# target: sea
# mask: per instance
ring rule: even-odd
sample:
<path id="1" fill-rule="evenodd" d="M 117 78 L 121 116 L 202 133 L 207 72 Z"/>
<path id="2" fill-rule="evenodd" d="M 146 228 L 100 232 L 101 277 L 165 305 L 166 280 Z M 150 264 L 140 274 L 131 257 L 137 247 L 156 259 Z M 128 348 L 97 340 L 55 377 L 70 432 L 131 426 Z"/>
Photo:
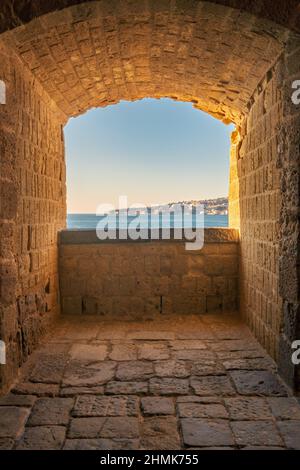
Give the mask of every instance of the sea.
<path id="1" fill-rule="evenodd" d="M 96 229 L 97 225 L 103 217 L 95 214 L 83 214 L 67 214 L 67 229 Z M 210 215 L 204 214 L 204 228 L 223 227 L 228 227 L 228 215 Z M 156 214 L 156 216 L 152 216 L 151 227 L 156 228 L 167 228 L 164 224 L 163 218 Z M 175 217 L 175 219 L 171 219 L 170 228 L 178 227 L 178 222 Z M 117 228 L 123 229 L 128 228 L 121 223 L 121 225 L 117 220 L 116 224 Z M 134 218 L 129 216 L 127 221 L 128 225 Z M 195 220 L 192 224 L 192 227 L 186 227 L 189 228 L 195 228 L 197 224 L 196 224 Z"/>

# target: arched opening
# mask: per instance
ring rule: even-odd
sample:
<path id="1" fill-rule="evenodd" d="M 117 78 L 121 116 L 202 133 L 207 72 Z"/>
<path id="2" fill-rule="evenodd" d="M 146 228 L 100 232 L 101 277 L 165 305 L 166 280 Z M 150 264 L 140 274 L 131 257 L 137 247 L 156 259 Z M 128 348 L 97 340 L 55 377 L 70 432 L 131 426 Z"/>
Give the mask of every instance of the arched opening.
<path id="1" fill-rule="evenodd" d="M 299 107 L 291 101 L 291 86 L 299 73 L 299 38 L 296 25 L 298 13 L 288 6 L 284 16 L 279 6 L 275 11 L 263 8 L 261 14 L 240 8 L 232 8 L 236 2 L 116 2 L 86 2 L 53 12 L 50 5 L 35 9 L 30 4 L 27 17 L 17 5 L 15 15 L 2 16 L 7 21 L 1 24 L 1 79 L 6 85 L 6 105 L 1 105 L 1 169 L 4 173 L 1 182 L 1 226 L 3 243 L 1 247 L 2 335 L 7 344 L 8 367 L 1 370 L 3 388 L 11 383 L 19 367 L 35 347 L 44 331 L 60 311 L 58 298 L 59 284 L 57 266 L 57 233 L 65 226 L 66 200 L 63 128 L 68 119 L 94 107 L 102 107 L 124 100 L 167 97 L 188 102 L 226 123 L 233 122 L 237 129 L 232 141 L 230 179 L 231 226 L 237 226 L 240 219 L 240 308 L 257 339 L 277 361 L 286 379 L 293 386 L 298 369 L 290 361 L 291 345 L 298 332 L 299 302 L 299 222 L 297 216 L 299 205 L 298 189 L 299 179 Z"/>
<path id="2" fill-rule="evenodd" d="M 147 99 L 131 103 L 125 102 L 106 108 L 99 108 L 75 119 L 71 119 L 65 128 L 66 165 L 67 171 L 67 228 L 95 228 L 97 223 L 96 210 L 100 204 L 112 204 L 117 209 L 122 195 L 126 195 L 129 207 L 141 203 L 150 208 L 183 203 L 191 205 L 202 202 L 205 206 L 205 227 L 228 227 L 228 199 L 229 177 L 230 136 L 234 127 L 225 125 L 205 113 L 194 109 L 190 103 L 181 103 L 168 99 L 155 100 Z"/>

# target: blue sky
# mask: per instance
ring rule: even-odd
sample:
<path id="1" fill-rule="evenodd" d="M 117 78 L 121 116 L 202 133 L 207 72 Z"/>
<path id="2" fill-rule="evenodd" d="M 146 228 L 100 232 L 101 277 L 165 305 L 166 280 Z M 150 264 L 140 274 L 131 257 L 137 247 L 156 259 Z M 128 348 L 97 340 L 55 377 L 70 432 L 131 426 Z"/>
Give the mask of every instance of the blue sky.
<path id="1" fill-rule="evenodd" d="M 118 196 L 127 195 L 129 204 L 143 203 L 148 205 L 175 201 L 221 197 L 228 195 L 230 136 L 233 126 L 227 126 L 203 112 L 194 109 L 190 103 L 177 102 L 169 99 L 145 99 L 137 102 L 124 102 L 104 108 L 94 109 L 79 117 L 70 119 L 65 128 L 66 158 L 67 164 L 67 200 L 69 213 L 95 213 L 99 204 L 108 203 L 118 207 Z"/>

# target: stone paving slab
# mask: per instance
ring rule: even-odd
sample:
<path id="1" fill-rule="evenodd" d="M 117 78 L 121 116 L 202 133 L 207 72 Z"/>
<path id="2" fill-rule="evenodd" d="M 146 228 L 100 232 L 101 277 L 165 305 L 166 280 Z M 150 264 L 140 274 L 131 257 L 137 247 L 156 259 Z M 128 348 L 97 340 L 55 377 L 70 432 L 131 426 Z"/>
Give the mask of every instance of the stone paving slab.
<path id="1" fill-rule="evenodd" d="M 178 432 L 177 421 L 175 417 L 152 417 L 150 418 L 145 418 L 141 425 L 141 448 L 151 450 L 176 450 L 181 448 L 180 436 Z"/>
<path id="2" fill-rule="evenodd" d="M 14 446 L 15 442 L 14 439 L 4 438 L 0 438 L 0 450 L 12 450 Z"/>
<path id="3" fill-rule="evenodd" d="M 238 393 L 242 395 L 254 395 L 277 396 L 287 396 L 287 391 L 276 375 L 270 371 L 254 371 L 243 370 L 239 371 L 234 371 L 229 373 L 233 381 Z"/>
<path id="4" fill-rule="evenodd" d="M 23 436 L 19 442 L 17 442 L 16 449 L 19 450 L 60 450 L 63 445 L 65 440 L 66 428 L 61 426 L 40 426 L 36 427 L 27 427 Z"/>
<path id="5" fill-rule="evenodd" d="M 143 397 L 141 400 L 141 408 L 144 415 L 175 415 L 175 406 L 173 398 L 163 397 Z"/>
<path id="6" fill-rule="evenodd" d="M 35 403 L 28 421 L 27 425 L 30 426 L 58 425 L 67 425 L 69 421 L 69 416 L 74 404 L 74 400 L 70 398 L 59 398 L 56 397 L 52 398 L 39 398 Z"/>
<path id="7" fill-rule="evenodd" d="M 247 449 L 300 449 L 300 406 L 277 374 L 276 365 L 257 343 L 246 326 L 234 315 L 225 315 L 162 317 L 153 320 L 113 322 L 94 317 L 80 318 L 70 316 L 59 321 L 52 337 L 47 339 L 32 355 L 21 371 L 20 378 L 8 395 L 0 398 L 0 449 L 96 449 L 100 450 L 121 449 L 216 449 L 240 450 Z"/>
<path id="8" fill-rule="evenodd" d="M 240 446 L 279 446 L 283 444 L 282 440 L 278 431 L 276 427 L 272 421 L 236 421 L 231 424 L 232 429 L 235 437 L 236 443 Z"/>
<path id="9" fill-rule="evenodd" d="M 0 438 L 8 438 L 17 439 L 22 433 L 24 429 L 27 419 L 29 415 L 29 411 L 27 408 L 23 408 L 12 406 L 1 406 L 0 411 Z"/>
<path id="10" fill-rule="evenodd" d="M 181 422 L 184 443 L 188 446 L 226 446 L 234 445 L 234 438 L 228 421 L 224 420 L 215 420 L 188 418 L 183 418 Z"/>
<path id="11" fill-rule="evenodd" d="M 255 397 L 245 397 L 225 398 L 225 405 L 229 413 L 229 416 L 232 421 L 238 420 L 239 421 L 245 420 L 246 421 L 257 420 L 272 419 L 273 415 L 269 405 L 266 399 L 257 396 Z"/>

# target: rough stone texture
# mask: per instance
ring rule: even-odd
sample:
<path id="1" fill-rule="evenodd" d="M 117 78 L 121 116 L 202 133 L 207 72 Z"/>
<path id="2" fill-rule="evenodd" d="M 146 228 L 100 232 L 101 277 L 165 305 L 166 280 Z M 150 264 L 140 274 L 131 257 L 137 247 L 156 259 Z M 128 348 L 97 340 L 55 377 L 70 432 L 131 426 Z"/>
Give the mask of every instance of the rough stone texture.
<path id="1" fill-rule="evenodd" d="M 195 393 L 202 396 L 210 396 L 215 394 L 218 395 L 234 395 L 235 391 L 227 376 L 211 376 L 191 377 L 191 386 Z"/>
<path id="2" fill-rule="evenodd" d="M 148 383 L 146 382 L 131 382 L 111 381 L 106 385 L 105 390 L 107 394 L 115 394 L 136 395 L 143 394 L 147 393 L 148 389 Z"/>
<path id="3" fill-rule="evenodd" d="M 6 35 L 21 56 L 24 62 L 67 116 L 77 115 L 94 106 L 103 106 L 117 102 L 121 99 L 133 100 L 147 95 L 156 97 L 167 96 L 193 102 L 195 106 L 209 112 L 220 119 L 238 120 L 242 112 L 247 113 L 247 104 L 255 87 L 279 54 L 283 46 L 284 28 L 265 21 L 262 25 L 259 18 L 245 14 L 241 16 L 240 11 L 214 4 L 212 8 L 205 2 L 187 2 L 185 8 L 181 2 L 153 2 L 145 4 L 135 1 L 126 3 L 116 1 L 112 4 L 96 2 L 53 13 L 27 24 L 25 28 L 17 28 Z M 236 51 L 232 46 L 233 33 L 236 40 Z M 50 71 L 55 83 L 50 81 L 48 75 Z M 232 74 L 232 66 L 240 73 Z M 256 66 L 253 70 L 253 54 L 256 61 Z M 231 44 L 228 44 L 228 35 L 231 35 Z M 208 82 L 216 85 L 212 90 Z M 205 65 L 199 60 L 205 58 Z M 101 66 L 101 75 L 97 70 Z M 190 88 L 185 87 L 190 82 Z"/>
<path id="4" fill-rule="evenodd" d="M 260 342 L 280 365 L 281 372 L 292 385 L 300 383 L 300 369 L 290 364 L 291 343 L 300 335 L 299 294 L 299 262 L 300 230 L 299 213 L 300 151 L 299 146 L 300 110 L 291 100 L 292 82 L 299 78 L 299 9 L 296 1 L 254 2 L 223 0 L 209 2 L 182 0 L 155 2 L 126 1 L 78 3 L 79 0 L 10 2 L 6 0 L 0 5 L 0 74 L 7 87 L 7 105 L 0 105 L 1 178 L 0 183 L 1 277 L 1 314 L 0 337 L 7 342 L 7 367 L 1 369 L 1 388 L 6 389 L 15 377 L 18 368 L 37 345 L 42 335 L 58 312 L 57 231 L 65 226 L 65 169 L 62 127 L 70 116 L 75 116 L 93 107 L 110 105 L 125 99 L 130 101 L 146 97 L 168 97 L 189 102 L 226 123 L 234 122 L 237 127 L 232 139 L 230 178 L 230 218 L 232 225 L 240 228 L 240 304 L 242 313 Z M 115 263 L 115 271 L 102 254 L 97 257 L 101 271 L 109 270 L 110 280 L 103 286 L 103 302 L 99 302 L 99 285 L 90 285 L 87 293 L 74 295 L 84 284 L 74 276 L 71 284 L 72 294 L 64 296 L 63 309 L 73 313 L 144 313 L 148 315 L 170 309 L 178 313 L 199 312 L 219 306 L 233 306 L 237 287 L 231 286 L 220 294 L 220 281 L 211 286 L 201 279 L 195 295 L 195 281 L 185 279 L 185 266 L 189 265 L 188 277 L 200 277 L 197 258 L 191 255 L 192 261 L 180 258 L 178 278 L 160 282 L 161 278 L 154 275 L 150 302 L 144 303 L 136 293 L 148 289 L 142 281 L 137 287 L 138 272 L 125 276 L 117 274 L 127 266 Z M 168 261 L 164 263 L 150 252 L 145 257 L 145 273 L 153 268 L 168 278 Z M 222 269 L 211 254 L 204 276 L 214 279 L 220 275 L 211 271 Z M 235 277 L 235 265 L 222 254 L 224 274 Z M 120 295 L 112 301 L 109 290 L 117 287 Z M 63 290 L 67 288 L 63 271 L 60 279 Z M 136 260 L 131 263 L 137 272 L 141 263 Z"/>
<path id="5" fill-rule="evenodd" d="M 152 343 L 147 344 L 147 342 L 140 346 L 138 346 L 138 358 L 141 360 L 164 360 L 169 359 L 170 353 L 167 346 L 164 344 L 157 344 L 152 342 Z"/>
<path id="6" fill-rule="evenodd" d="M 91 363 L 101 361 L 105 359 L 107 355 L 107 345 L 74 345 L 70 351 L 71 358 L 87 363 Z"/>
<path id="7" fill-rule="evenodd" d="M 224 361 L 223 364 L 226 370 L 238 370 L 242 369 L 247 370 L 268 370 L 276 367 L 274 363 L 271 359 L 267 358 L 242 358 L 240 359 L 229 359 Z"/>
<path id="8" fill-rule="evenodd" d="M 297 386 L 297 376 L 300 367 L 294 367 L 291 361 L 291 343 L 299 337 L 299 259 L 299 242 L 300 238 L 299 219 L 296 215 L 299 211 L 300 154 L 299 147 L 299 107 L 292 103 L 292 83 L 299 76 L 300 63 L 297 57 L 300 45 L 299 38 L 295 36 L 288 40 L 285 52 L 271 69 L 256 90 L 249 105 L 249 112 L 240 129 L 236 142 L 235 168 L 232 177 L 230 197 L 238 193 L 238 216 L 232 216 L 234 227 L 236 218 L 240 217 L 240 300 L 241 312 L 259 341 L 280 365 L 280 371 L 291 386 Z"/>
<path id="9" fill-rule="evenodd" d="M 150 393 L 156 394 L 167 395 L 184 395 L 188 393 L 189 389 L 189 384 L 188 380 L 179 378 L 150 378 Z"/>
<path id="10" fill-rule="evenodd" d="M 136 360 L 137 358 L 137 349 L 135 345 L 129 344 L 113 344 L 112 349 L 112 350 L 109 356 L 111 360 L 120 361 Z"/>
<path id="11" fill-rule="evenodd" d="M 39 398 L 35 403 L 28 421 L 29 426 L 59 425 L 67 425 L 69 421 L 69 415 L 71 410 L 73 406 L 73 400 L 68 398 Z"/>
<path id="12" fill-rule="evenodd" d="M 154 366 L 155 371 L 155 375 L 159 377 L 174 377 L 181 378 L 188 377 L 189 375 L 189 366 L 188 368 L 186 362 L 182 361 L 172 360 L 170 361 L 157 361 Z"/>
<path id="13" fill-rule="evenodd" d="M 229 398 L 225 399 L 225 404 L 229 412 L 229 416 L 231 420 L 236 420 L 240 421 L 245 420 L 249 421 L 253 420 L 257 420 L 272 419 L 272 413 L 265 398 L 254 397 L 244 398 L 239 397 L 237 398 Z M 288 410 L 290 404 L 288 398 L 283 398 L 284 401 L 286 401 Z"/>
<path id="14" fill-rule="evenodd" d="M 57 385 L 52 384 L 36 383 L 31 383 L 24 382 L 16 384 L 12 389 L 13 394 L 14 393 L 23 395 L 24 394 L 42 396 L 40 397 L 47 396 L 52 396 L 52 397 L 58 394 L 59 392 L 59 386 Z"/>
<path id="15" fill-rule="evenodd" d="M 0 397 L 0 406 L 13 406 L 28 407 L 32 407 L 36 399 L 36 397 L 35 396 L 27 395 L 16 395 L 11 393 L 5 396 Z"/>
<path id="16" fill-rule="evenodd" d="M 183 418 L 212 418 L 210 419 L 217 418 L 224 418 L 224 419 L 228 418 L 228 413 L 226 409 L 223 405 L 214 403 L 215 404 L 210 404 L 196 403 L 194 402 L 190 403 L 179 403 L 178 408 L 179 416 Z"/>
<path id="17" fill-rule="evenodd" d="M 184 443 L 188 446 L 200 447 L 225 446 L 229 446 L 234 445 L 234 439 L 228 423 L 223 420 L 202 420 L 191 418 L 183 418 L 181 422 Z"/>
<path id="18" fill-rule="evenodd" d="M 300 155 L 299 140 L 300 118 L 300 106 L 295 106 L 290 97 L 290 91 L 293 81 L 299 77 L 300 70 L 299 51 L 299 41 L 290 40 L 288 50 L 282 59 L 279 77 L 283 96 L 283 111 L 284 119 L 281 124 L 278 139 L 279 143 L 278 164 L 281 170 L 281 183 L 280 188 L 283 195 L 280 211 L 279 246 L 279 293 L 283 300 L 283 308 L 279 344 L 278 360 L 280 373 L 288 380 L 290 385 L 300 390 L 300 366 L 294 366 L 290 360 L 291 345 L 294 340 L 300 338 L 300 272 L 299 265 L 300 227 L 299 211 L 300 177 Z"/>
<path id="19" fill-rule="evenodd" d="M 280 91 L 275 68 L 270 71 L 268 77 L 260 88 L 255 92 L 250 112 L 241 129 L 240 140 L 237 144 L 238 148 L 237 172 L 240 195 L 239 199 L 241 239 L 241 259 L 240 270 L 241 304 L 242 312 L 258 339 L 269 352 L 276 358 L 278 353 L 278 337 L 282 314 L 282 300 L 279 295 L 279 238 L 278 223 L 281 203 L 280 170 L 278 165 L 277 140 L 278 127 L 282 120 L 282 95 Z"/>
<path id="20" fill-rule="evenodd" d="M 81 438 L 87 439 L 91 439 L 96 438 L 100 436 L 101 429 L 102 429 L 106 419 L 102 417 L 91 417 L 87 418 L 76 418 L 71 420 L 70 427 L 68 433 L 68 437 L 72 439 Z"/>
<path id="21" fill-rule="evenodd" d="M 278 446 L 282 445 L 282 440 L 275 426 L 272 422 L 258 421 L 260 422 L 244 421 L 239 422 L 232 422 L 232 429 L 236 439 L 237 444 L 240 445 L 265 446 Z"/>
<path id="22" fill-rule="evenodd" d="M 133 397 L 127 397 L 87 396 L 83 396 L 78 398 L 75 405 L 73 413 L 74 416 L 137 416 L 138 412 L 138 402 L 137 398 Z"/>
<path id="23" fill-rule="evenodd" d="M 300 421 L 287 421 L 283 422 L 278 422 L 279 429 L 283 438 L 284 442 L 288 449 L 295 450 L 300 450 Z"/>
<path id="24" fill-rule="evenodd" d="M 14 441 L 13 439 L 5 438 L 0 438 L 0 450 L 12 450 L 14 445 Z"/>
<path id="25" fill-rule="evenodd" d="M 153 373 L 153 365 L 151 362 L 141 361 L 131 361 L 129 362 L 123 362 L 118 365 L 116 375 L 117 380 L 127 381 L 142 380 L 149 378 Z"/>
<path id="26" fill-rule="evenodd" d="M 62 127 L 70 116 L 75 116 L 95 106 L 105 106 L 126 99 L 130 101 L 148 96 L 184 100 L 226 122 L 233 122 L 238 126 L 232 140 L 230 179 L 230 218 L 232 226 L 241 228 L 241 310 L 258 339 L 281 365 L 281 370 L 293 385 L 299 372 L 289 362 L 291 342 L 299 335 L 299 222 L 297 215 L 299 204 L 299 107 L 291 103 L 291 83 L 299 74 L 299 38 L 294 31 L 299 30 L 299 13 L 294 2 L 261 2 L 257 5 L 233 0 L 213 2 L 192 1 L 140 2 L 91 2 L 56 11 L 56 7 L 71 6 L 78 0 L 58 2 L 2 2 L 0 9 L 1 50 L 0 73 L 7 86 L 7 105 L 1 105 L 1 240 L 1 335 L 8 343 L 8 367 L 1 371 L 2 389 L 12 382 L 18 367 L 37 344 L 50 319 L 58 312 L 57 295 L 57 230 L 65 225 L 65 170 Z M 100 313 L 144 312 L 150 314 L 160 309 L 175 309 L 180 312 L 232 305 L 235 300 L 236 287 L 227 287 L 223 293 L 217 293 L 220 283 L 210 287 L 215 291 L 209 296 L 205 283 L 206 302 L 198 295 L 188 295 L 188 302 L 174 295 L 177 282 L 185 284 L 181 274 L 172 284 L 175 288 L 167 302 L 164 282 L 153 286 L 150 303 L 144 305 L 134 293 L 145 288 L 144 282 L 137 287 L 133 278 L 119 279 L 118 272 L 111 269 L 111 278 L 104 289 L 119 285 L 120 297 L 111 302 L 108 295 L 102 303 L 93 292 L 95 285 L 90 285 L 88 295 L 65 296 L 62 303 L 65 311 L 79 312 L 96 310 Z M 100 267 L 105 271 L 110 264 L 100 256 Z M 199 274 L 197 263 L 191 265 L 193 276 Z M 226 262 L 226 269 L 233 270 L 232 262 Z M 60 284 L 66 287 L 63 272 Z M 162 263 L 161 268 L 167 270 L 168 263 Z M 74 289 L 83 285 L 78 279 Z M 138 270 L 138 261 L 131 264 Z M 182 271 L 186 262 L 180 261 Z"/>
<path id="27" fill-rule="evenodd" d="M 24 408 L 14 407 L 15 406 L 9 407 L 4 406 L 0 408 L 0 438 L 11 438 L 15 439 L 19 437 L 23 433 L 25 424 L 28 417 L 29 413 L 28 409 Z"/>
<path id="28" fill-rule="evenodd" d="M 72 238 L 66 245 L 62 240 L 60 247 L 60 286 L 63 314 L 98 314 L 105 317 L 109 316 L 136 317 L 173 313 L 181 314 L 188 313 L 205 313 L 213 310 L 224 311 L 236 310 L 238 294 L 237 274 L 238 270 L 238 244 L 234 241 L 227 241 L 228 230 L 219 229 L 217 233 L 224 234 L 224 240 L 217 243 L 208 242 L 201 251 L 186 251 L 183 242 L 165 241 L 119 243 L 116 249 L 115 242 L 84 244 L 72 243 Z M 138 348 L 138 359 L 151 359 L 153 354 L 159 359 L 168 359 L 160 347 L 149 344 Z M 84 241 L 87 232 L 81 232 Z M 217 299 L 217 303 L 212 302 L 213 298 Z M 181 349 L 179 343 L 175 348 Z M 155 268 L 155 277 L 152 273 Z M 182 350 L 186 348 L 183 343 Z M 112 358 L 116 352 L 112 352 Z"/>
<path id="29" fill-rule="evenodd" d="M 287 394 L 286 389 L 275 374 L 269 371 L 240 371 L 234 371 L 229 373 L 238 391 L 242 395 L 251 395 L 280 396 L 286 396 Z"/>
<path id="30" fill-rule="evenodd" d="M 121 416 L 123 417 L 110 417 L 105 420 L 103 427 L 101 430 L 100 436 L 106 438 L 130 439 L 139 438 L 139 423 L 137 418 L 133 417 Z"/>
<path id="31" fill-rule="evenodd" d="M 258 448 L 297 448 L 299 441 L 300 406 L 281 383 L 273 366 L 268 370 L 243 370 L 243 362 L 240 369 L 219 371 L 224 359 L 216 354 L 241 353 L 241 351 L 224 351 L 224 345 L 231 341 L 235 348 L 239 346 L 238 342 L 243 337 L 248 345 L 253 342 L 250 332 L 235 315 L 220 316 L 216 315 L 178 316 L 171 315 L 158 318 L 153 321 L 109 321 L 99 324 L 98 317 L 69 317 L 61 320 L 47 341 L 33 354 L 21 371 L 20 379 L 11 393 L 0 399 L 0 449 L 121 449 L 149 449 L 168 450 L 192 448 L 210 449 L 223 448 L 241 449 Z M 124 361 L 116 356 L 112 364 L 109 353 L 98 362 L 98 350 L 95 363 L 90 364 L 92 346 L 101 346 L 101 351 L 110 352 L 116 340 L 109 338 L 108 331 L 118 332 L 118 348 L 127 352 L 130 343 L 135 351 L 143 344 L 148 345 L 150 333 L 169 331 L 164 341 L 160 335 L 159 343 L 171 358 L 167 360 L 150 359 L 138 361 L 134 358 Z M 67 365 L 59 384 L 48 384 L 45 375 L 40 376 L 41 382 L 27 382 L 29 375 L 36 370 L 41 358 L 47 357 L 48 370 L 51 374 L 51 361 L 56 364 L 58 355 L 50 352 L 56 350 L 58 337 Z M 178 351 L 197 351 L 203 354 L 203 361 L 212 361 L 214 365 L 209 375 L 195 375 L 195 364 L 192 356 L 180 360 L 180 374 L 178 374 L 176 355 Z M 69 376 L 69 371 L 78 371 L 78 377 L 87 367 L 90 384 L 65 387 L 64 377 Z M 99 372 L 107 371 L 109 365 L 111 379 L 105 384 L 99 386 Z M 139 331 L 147 331 L 147 339 L 127 339 Z M 259 351 L 266 364 L 271 360 L 264 352 Z M 220 328 L 226 333 L 226 340 L 220 337 Z M 136 368 L 135 381 L 128 381 L 128 375 L 132 377 Z M 77 340 L 83 332 L 86 339 Z M 203 331 L 207 333 L 208 339 L 203 339 Z M 190 345 L 195 349 L 180 349 Z M 192 339 L 180 340 L 183 335 Z M 230 340 L 230 330 L 234 336 Z M 155 335 L 154 346 L 158 341 Z"/>
<path id="32" fill-rule="evenodd" d="M 146 397 L 141 399 L 141 403 L 142 411 L 144 415 L 171 415 L 175 413 L 175 407 L 174 402 L 172 398 L 158 397 Z"/>
<path id="33" fill-rule="evenodd" d="M 177 427 L 177 423 L 176 418 L 172 417 L 157 417 L 153 418 L 145 418 L 141 427 L 141 448 L 145 450 L 147 449 L 151 450 L 155 449 L 160 450 L 175 450 L 181 448 L 180 440 Z"/>
<path id="34" fill-rule="evenodd" d="M 268 402 L 271 408 L 272 414 L 279 420 L 300 420 L 300 412 L 299 405 L 296 399 L 292 398 L 268 398 Z"/>
<path id="35" fill-rule="evenodd" d="M 124 450 L 133 450 L 137 449 L 138 445 L 138 439 L 83 439 L 73 439 L 67 439 L 63 448 L 63 450 Z"/>
<path id="36" fill-rule="evenodd" d="M 106 383 L 114 377 L 115 366 L 116 367 L 115 363 L 109 362 L 102 363 L 98 364 L 93 364 L 88 366 L 84 363 L 81 363 L 77 361 L 70 364 L 66 370 L 63 380 L 63 386 L 81 386 L 100 385 Z"/>
<path id="37" fill-rule="evenodd" d="M 39 356 L 39 360 L 31 372 L 29 377 L 30 381 L 35 383 L 58 384 L 61 382 L 66 365 L 67 359 L 66 355 L 62 354 L 56 354 L 52 355 L 44 354 Z"/>
<path id="38" fill-rule="evenodd" d="M 45 1 L 29 0 L 26 4 L 27 9 L 24 9 L 22 1 L 15 1 L 12 6 L 7 0 L 2 2 L 1 9 L 1 32 L 11 29 L 21 24 L 25 24 L 35 18 L 55 10 L 59 10 L 64 8 L 83 3 L 89 3 L 89 0 L 59 0 Z M 244 12 L 257 14 L 258 11 L 263 19 L 267 19 L 295 30 L 299 32 L 299 20 L 300 16 L 297 7 L 297 3 L 293 0 L 286 0 L 284 3 L 279 0 L 273 0 L 271 9 L 268 0 L 262 0 L 257 4 L 252 4 L 247 1 L 233 0 L 214 0 L 209 3 L 214 3 L 234 8 L 237 8 Z M 190 4 L 186 2 L 187 6 Z"/>
<path id="39" fill-rule="evenodd" d="M 0 188 L 1 192 L 0 219 L 0 299 L 0 338 L 6 342 L 7 358 L 7 366 L 0 369 L 0 388 L 7 388 L 15 376 L 18 368 L 22 364 L 37 345 L 42 335 L 59 312 L 58 297 L 58 283 L 57 232 L 65 226 L 65 171 L 63 138 L 61 126 L 63 116 L 54 103 L 12 50 L 4 46 L 0 37 L 0 74 L 6 85 L 6 105 L 0 105 Z"/>
<path id="40" fill-rule="evenodd" d="M 17 445 L 17 450 L 61 450 L 64 441 L 66 429 L 61 426 L 38 426 L 40 427 L 27 428 L 21 440 Z"/>

